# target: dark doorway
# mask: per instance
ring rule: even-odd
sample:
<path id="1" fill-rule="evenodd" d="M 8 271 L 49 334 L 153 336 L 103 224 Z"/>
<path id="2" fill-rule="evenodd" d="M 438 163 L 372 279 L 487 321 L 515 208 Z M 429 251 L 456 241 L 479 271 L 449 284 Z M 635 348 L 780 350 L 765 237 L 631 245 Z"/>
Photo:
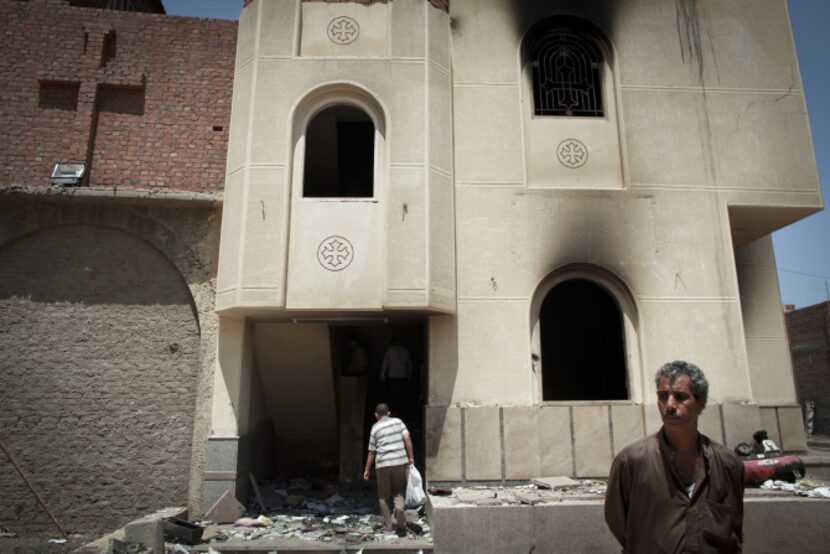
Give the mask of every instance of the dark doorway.
<path id="1" fill-rule="evenodd" d="M 341 105 L 328 108 L 316 115 L 309 124 L 306 131 L 303 196 L 309 198 L 373 198 L 374 154 L 374 140 L 375 128 L 372 121 L 366 113 L 355 107 Z"/>
<path id="2" fill-rule="evenodd" d="M 579 279 L 572 279 L 555 286 L 546 296 L 540 311 L 540 323 L 542 362 L 543 401 L 619 400 L 628 399 L 622 314 L 615 300 L 605 289 L 591 281 Z"/>
<path id="3" fill-rule="evenodd" d="M 423 321 L 412 320 L 371 325 L 331 325 L 330 330 L 335 381 L 342 390 L 347 390 L 348 380 L 364 379 L 366 384 L 365 400 L 363 404 L 362 426 L 359 430 L 359 457 L 360 469 L 365 461 L 369 431 L 374 423 L 374 408 L 380 401 L 389 404 L 393 415 L 403 420 L 411 434 L 416 454 L 416 464 L 423 470 L 424 459 L 423 408 L 426 401 L 427 381 L 426 358 L 426 329 Z M 382 380 L 381 375 L 384 357 L 394 338 L 408 352 L 411 362 L 411 375 L 402 389 L 388 379 Z M 355 363 L 355 347 L 364 351 L 367 362 L 365 366 L 365 376 L 361 376 L 363 363 Z M 341 456 L 341 467 L 352 465 Z M 341 415 L 341 442 L 344 422 Z"/>

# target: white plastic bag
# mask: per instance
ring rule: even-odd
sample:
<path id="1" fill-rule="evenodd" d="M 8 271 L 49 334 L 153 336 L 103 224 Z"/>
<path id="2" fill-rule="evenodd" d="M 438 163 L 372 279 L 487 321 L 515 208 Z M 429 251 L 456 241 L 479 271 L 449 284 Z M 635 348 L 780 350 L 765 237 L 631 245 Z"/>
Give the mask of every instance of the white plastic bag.
<path id="1" fill-rule="evenodd" d="M 414 464 L 409 466 L 405 502 L 405 508 L 413 508 L 418 507 L 424 504 L 426 497 L 423 487 L 422 477 Z"/>

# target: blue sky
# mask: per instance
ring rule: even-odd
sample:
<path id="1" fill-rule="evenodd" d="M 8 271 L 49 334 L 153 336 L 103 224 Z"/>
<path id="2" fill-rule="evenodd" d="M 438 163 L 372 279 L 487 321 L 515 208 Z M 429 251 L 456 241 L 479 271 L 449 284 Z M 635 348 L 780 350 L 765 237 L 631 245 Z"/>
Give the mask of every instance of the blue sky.
<path id="1" fill-rule="evenodd" d="M 830 20 L 830 0 L 788 0 L 804 88 L 807 100 L 812 132 L 825 199 L 830 198 L 830 74 L 827 57 L 830 46 L 826 25 Z M 830 212 L 823 211 L 777 232 L 773 235 L 782 297 L 782 302 L 802 307 L 830 299 L 830 250 L 826 241 L 830 235 Z M 242 7 L 242 0 L 163 0 L 169 14 L 229 19 L 237 19 Z"/>

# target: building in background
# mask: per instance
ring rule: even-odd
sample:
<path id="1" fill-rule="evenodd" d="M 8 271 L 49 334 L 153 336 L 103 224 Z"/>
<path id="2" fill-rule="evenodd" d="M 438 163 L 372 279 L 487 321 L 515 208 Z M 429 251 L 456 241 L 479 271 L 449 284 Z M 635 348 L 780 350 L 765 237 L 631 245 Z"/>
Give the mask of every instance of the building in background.
<path id="1" fill-rule="evenodd" d="M 808 419 L 812 411 L 812 431 L 813 435 L 830 436 L 830 302 L 824 302 L 807 307 L 786 311 L 785 316 L 792 358 L 794 376 L 798 400 Z"/>
<path id="2" fill-rule="evenodd" d="M 4 437 L 70 528 L 109 527 L 161 505 L 188 503 L 195 514 L 229 490 L 246 499 L 249 472 L 261 478 L 307 474 L 359 480 L 373 404 L 391 393 L 380 377 L 381 358 L 393 337 L 410 352 L 412 365 L 405 400 L 393 408 L 412 429 L 419 460 L 429 482 L 511 481 L 542 475 L 606 476 L 614 453 L 660 426 L 651 377 L 662 363 L 681 358 L 700 364 L 711 380 L 710 398 L 701 425 L 707 435 L 732 447 L 763 427 L 785 450 L 806 450 L 769 234 L 823 207 L 785 1 L 683 2 L 452 0 L 331 1 L 247 0 L 239 23 L 76 7 L 74 2 L 1 0 L 4 56 L 0 63 L 6 124 L 0 130 L 0 405 Z M 0 484 L 12 494 L 0 512 L 49 525 L 9 467 L 2 466 Z M 359 344 L 369 360 L 365 373 L 349 364 L 350 340 Z"/>

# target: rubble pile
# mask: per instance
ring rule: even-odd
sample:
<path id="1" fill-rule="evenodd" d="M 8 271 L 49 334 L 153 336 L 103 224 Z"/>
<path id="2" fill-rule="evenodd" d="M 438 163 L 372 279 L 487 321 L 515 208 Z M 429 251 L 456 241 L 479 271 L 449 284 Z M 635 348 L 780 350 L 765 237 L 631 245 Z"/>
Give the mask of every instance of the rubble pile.
<path id="1" fill-rule="evenodd" d="M 231 524 L 216 525 L 212 522 L 204 521 L 199 523 L 213 530 L 210 545 L 229 541 L 262 541 L 286 539 L 354 544 L 376 541 L 396 541 L 416 538 L 431 541 L 430 529 L 422 513 L 413 510 L 407 511 L 407 533 L 397 534 L 393 531 L 383 531 L 383 518 L 377 512 L 377 499 L 373 488 L 345 484 L 339 492 L 332 484 L 295 479 L 288 482 L 263 483 L 248 504 L 256 509 Z"/>
<path id="2" fill-rule="evenodd" d="M 761 484 L 760 488 L 766 490 L 778 490 L 805 497 L 830 499 L 830 487 L 826 483 L 802 479 L 794 483 L 778 480 L 768 480 Z"/>
<path id="3" fill-rule="evenodd" d="M 530 484 L 455 487 L 451 489 L 445 489 L 441 496 L 446 496 L 452 504 L 470 504 L 478 506 L 522 505 L 534 505 L 549 502 L 563 502 L 580 499 L 605 497 L 606 483 L 598 480 L 572 480 L 562 481 L 563 478 L 553 478 L 557 481 L 550 479 L 535 479 Z M 430 493 L 435 495 L 437 491 L 431 489 Z"/>

